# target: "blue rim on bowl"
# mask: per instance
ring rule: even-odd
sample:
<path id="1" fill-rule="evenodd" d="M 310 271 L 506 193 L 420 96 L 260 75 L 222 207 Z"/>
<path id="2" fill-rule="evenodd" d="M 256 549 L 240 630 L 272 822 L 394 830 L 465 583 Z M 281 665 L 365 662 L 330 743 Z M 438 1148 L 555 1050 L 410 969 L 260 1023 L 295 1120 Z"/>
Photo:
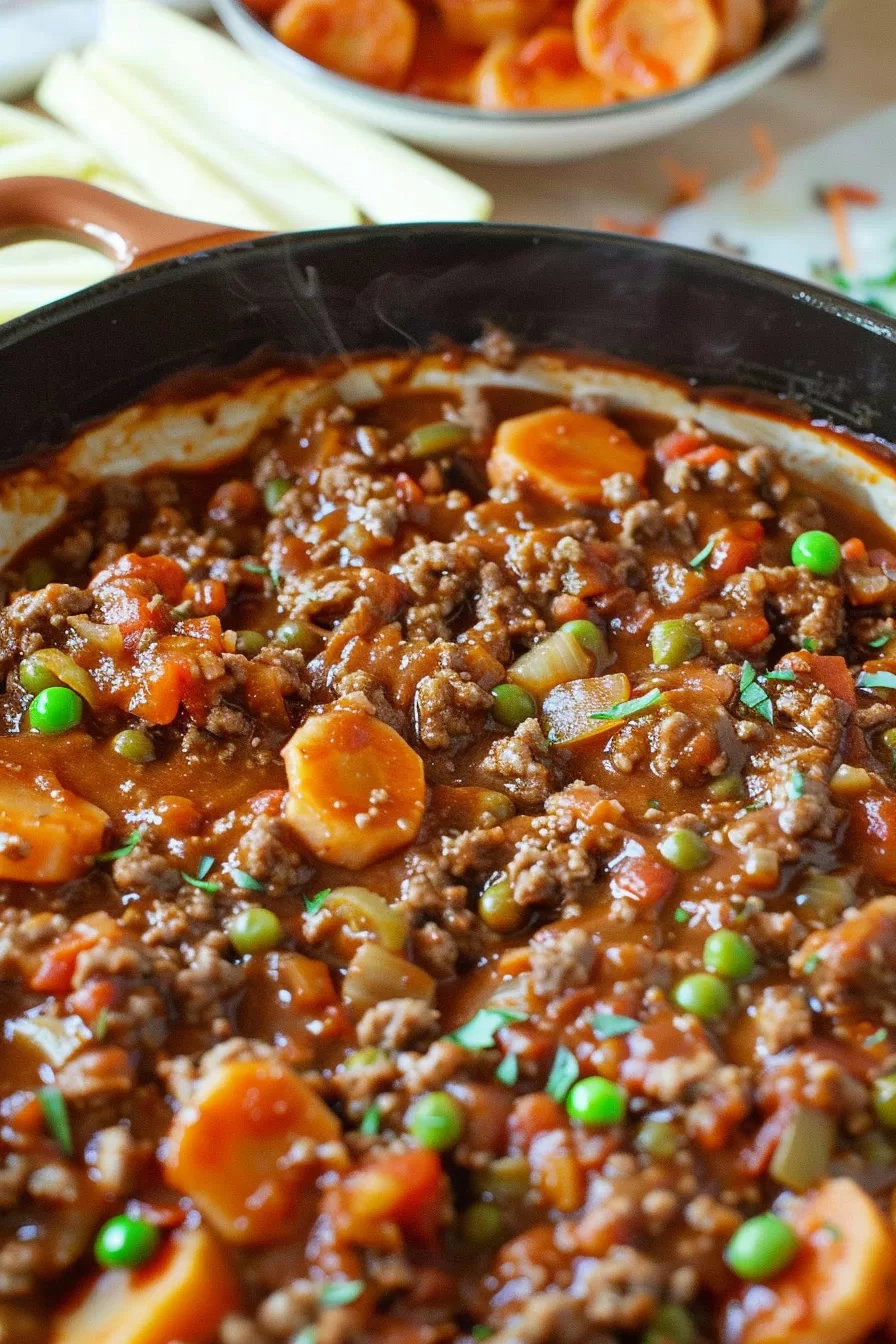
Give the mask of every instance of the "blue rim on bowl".
<path id="1" fill-rule="evenodd" d="M 607 121 L 629 115 L 636 109 L 642 112 L 663 108 L 674 108 L 689 99 L 697 90 L 719 89 L 739 81 L 746 70 L 774 63 L 781 50 L 817 21 L 828 0 L 804 0 L 796 17 L 788 21 L 749 56 L 696 83 L 663 95 L 577 110 L 499 111 L 446 102 L 383 89 L 348 78 L 316 63 L 280 42 L 257 16 L 239 0 L 211 0 L 218 16 L 235 40 L 248 37 L 254 46 L 263 47 L 277 64 L 299 76 L 311 86 L 368 102 L 383 111 L 402 109 L 435 118 L 449 118 L 489 125 L 530 126 L 572 122 Z"/>

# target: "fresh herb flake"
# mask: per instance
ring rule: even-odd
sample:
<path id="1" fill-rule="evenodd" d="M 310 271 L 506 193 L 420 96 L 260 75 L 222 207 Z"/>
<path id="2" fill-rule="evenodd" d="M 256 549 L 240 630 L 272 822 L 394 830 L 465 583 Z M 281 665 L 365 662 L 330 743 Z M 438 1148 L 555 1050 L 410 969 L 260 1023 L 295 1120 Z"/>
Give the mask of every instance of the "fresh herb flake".
<path id="1" fill-rule="evenodd" d="M 365 1112 L 359 1126 L 359 1132 L 370 1137 L 380 1133 L 382 1117 L 378 1103 L 374 1102 Z"/>
<path id="2" fill-rule="evenodd" d="M 317 1336 L 317 1332 L 313 1326 L 306 1326 L 293 1336 L 288 1344 L 316 1344 Z"/>
<path id="3" fill-rule="evenodd" d="M 477 1341 L 482 1341 L 490 1339 L 494 1333 L 493 1329 L 487 1325 L 483 1324 L 477 1324 L 472 1327 L 471 1332 L 471 1337 Z"/>
<path id="4" fill-rule="evenodd" d="M 654 705 L 661 699 L 662 693 L 660 689 L 654 688 L 639 697 L 618 703 L 609 709 L 595 712 L 590 715 L 591 720 L 612 721 L 631 717 Z"/>
<path id="5" fill-rule="evenodd" d="M 886 1028 L 881 1028 L 876 1031 L 864 1039 L 863 1044 L 865 1048 L 872 1048 L 883 1043 L 888 1038 L 888 1032 Z"/>
<path id="6" fill-rule="evenodd" d="M 365 1282 L 358 1280 L 352 1281 L 335 1281 L 326 1284 L 320 1292 L 320 1304 L 327 1307 L 332 1307 L 348 1305 L 356 1301 L 363 1293 L 365 1289 Z"/>
<path id="7" fill-rule="evenodd" d="M 502 1028 L 510 1024 L 526 1021 L 528 1014 L 493 1008 L 485 1008 L 479 1010 L 470 1020 L 448 1035 L 448 1039 L 471 1051 L 477 1051 L 494 1047 L 496 1034 Z"/>
<path id="8" fill-rule="evenodd" d="M 236 869 L 232 873 L 233 880 L 236 886 L 244 890 L 248 890 L 256 892 L 261 892 L 265 891 L 265 886 L 250 874 L 242 870 Z"/>
<path id="9" fill-rule="evenodd" d="M 887 645 L 894 637 L 894 632 L 890 631 L 881 634 L 873 639 L 868 641 L 868 648 L 878 649 Z"/>
<path id="10" fill-rule="evenodd" d="M 862 672 L 859 676 L 856 684 L 859 689 L 896 689 L 896 673 L 888 671 L 870 672 L 871 673 Z"/>
<path id="11" fill-rule="evenodd" d="M 561 1104 L 565 1102 L 567 1095 L 579 1076 L 579 1067 L 577 1059 L 568 1048 L 561 1045 L 557 1050 L 547 1082 L 545 1090 L 554 1100 Z"/>
<path id="12" fill-rule="evenodd" d="M 212 856 L 203 855 L 200 860 L 197 868 L 196 877 L 201 880 L 206 878 L 214 865 L 215 860 Z"/>
<path id="13" fill-rule="evenodd" d="M 74 1148 L 67 1105 L 62 1093 L 57 1087 L 47 1086 L 39 1089 L 37 1095 L 47 1129 L 66 1155 L 70 1157 L 74 1156 Z"/>
<path id="14" fill-rule="evenodd" d="M 592 1028 L 599 1039 L 610 1039 L 626 1035 L 640 1026 L 638 1020 L 625 1016 L 613 1014 L 596 1014 L 591 1021 Z M 674 918 L 678 919 L 679 914 L 683 912 L 685 921 L 688 917 L 687 912 L 677 911 Z"/>
<path id="15" fill-rule="evenodd" d="M 193 887 L 208 893 L 215 893 L 221 891 L 222 887 L 221 883 L 217 881 L 208 881 L 196 876 L 194 876 L 182 871 L 180 875 L 184 882 Z"/>
<path id="16" fill-rule="evenodd" d="M 804 973 L 809 974 L 813 973 L 817 968 L 820 963 L 820 954 L 812 954 L 805 962 L 803 968 Z"/>
<path id="17" fill-rule="evenodd" d="M 759 796 L 756 800 L 746 805 L 743 810 L 749 812 L 760 810 L 769 805 L 770 801 L 769 795 L 765 794 Z"/>
<path id="18" fill-rule="evenodd" d="M 783 668 L 771 670 L 762 677 L 762 680 L 791 683 L 796 681 L 796 675 L 794 671 L 790 669 Z"/>
<path id="19" fill-rule="evenodd" d="M 247 572 L 266 576 L 270 574 L 269 568 L 261 563 L 244 560 L 242 564 L 243 569 Z"/>
<path id="20" fill-rule="evenodd" d="M 320 911 L 330 894 L 332 889 L 328 888 L 322 890 L 313 896 L 305 898 L 304 903 L 306 912 L 310 915 L 315 915 Z"/>
<path id="21" fill-rule="evenodd" d="M 773 724 L 773 711 L 771 701 L 767 693 L 759 683 L 756 672 L 751 663 L 747 662 L 743 665 L 740 679 L 739 690 L 739 698 L 746 707 L 752 709 L 769 723 Z"/>
<path id="22" fill-rule="evenodd" d="M 688 922 L 690 917 L 689 913 L 684 907 L 678 907 L 674 913 L 674 919 L 676 923 L 683 924 Z"/>
<path id="23" fill-rule="evenodd" d="M 806 651 L 812 652 L 816 652 L 818 647 L 818 640 L 812 637 L 806 637 L 801 640 L 801 648 Z"/>
<path id="24" fill-rule="evenodd" d="M 119 848 L 101 853 L 95 856 L 94 863 L 111 862 L 121 858 L 125 858 L 129 856 L 141 841 L 143 833 L 139 830 L 134 830 L 128 837 L 124 844 Z"/>
<path id="25" fill-rule="evenodd" d="M 706 544 L 688 563 L 689 568 L 694 569 L 700 569 L 710 557 L 715 545 L 715 539 L 711 538 Z"/>
<path id="26" fill-rule="evenodd" d="M 649 799 L 647 805 L 648 809 L 661 810 L 661 806 L 659 801 L 655 799 Z"/>
<path id="27" fill-rule="evenodd" d="M 805 779 L 802 773 L 797 770 L 792 770 L 786 788 L 789 799 L 795 800 L 803 797 L 805 792 Z"/>
<path id="28" fill-rule="evenodd" d="M 108 1027 L 108 1008 L 104 1006 L 99 1009 L 94 1027 L 94 1036 L 97 1041 L 103 1041 L 107 1035 Z"/>
<path id="29" fill-rule="evenodd" d="M 514 1052 L 510 1052 L 503 1057 L 496 1070 L 496 1079 L 506 1086 L 511 1087 L 518 1083 L 519 1073 L 519 1058 Z"/>

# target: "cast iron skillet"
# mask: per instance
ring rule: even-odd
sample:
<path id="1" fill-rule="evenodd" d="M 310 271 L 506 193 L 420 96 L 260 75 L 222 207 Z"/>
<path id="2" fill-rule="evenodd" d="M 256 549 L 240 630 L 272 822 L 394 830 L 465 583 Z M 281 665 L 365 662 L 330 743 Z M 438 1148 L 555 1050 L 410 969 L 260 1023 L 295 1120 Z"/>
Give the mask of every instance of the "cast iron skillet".
<path id="1" fill-rule="evenodd" d="M 53 178 L 0 181 L 0 244 L 27 237 L 69 237 L 102 249 L 123 269 L 141 267 L 0 327 L 0 466 L 22 461 L 41 448 L 65 441 L 79 424 L 132 402 L 160 380 L 188 369 L 232 365 L 266 346 L 284 354 L 312 356 L 340 351 L 426 347 L 438 335 L 468 344 L 479 336 L 486 319 L 532 345 L 605 354 L 714 386 L 749 388 L 802 403 L 813 415 L 863 436 L 896 443 L 896 321 L 824 291 L 733 261 L 644 240 L 559 229 L 478 225 L 438 225 L 356 228 L 279 236 L 251 235 L 158 214 L 83 184 Z"/>

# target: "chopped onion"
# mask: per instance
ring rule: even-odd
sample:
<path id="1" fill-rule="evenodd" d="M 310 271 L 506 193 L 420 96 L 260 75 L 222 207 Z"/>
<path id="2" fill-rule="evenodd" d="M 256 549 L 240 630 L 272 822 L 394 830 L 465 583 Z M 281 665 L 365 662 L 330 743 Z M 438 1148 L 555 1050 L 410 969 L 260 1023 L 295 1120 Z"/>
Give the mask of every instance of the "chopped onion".
<path id="1" fill-rule="evenodd" d="M 63 684 L 69 687 L 84 699 L 91 708 L 96 708 L 99 703 L 99 689 L 88 671 L 77 664 L 69 653 L 59 649 L 47 648 L 36 651 L 32 658 L 46 668 Z"/>
<path id="2" fill-rule="evenodd" d="M 836 1139 L 836 1121 L 832 1116 L 818 1109 L 800 1106 L 780 1138 L 770 1165 L 770 1173 L 779 1183 L 796 1192 L 800 1193 L 808 1189 L 827 1174 Z"/>
<path id="3" fill-rule="evenodd" d="M 94 622 L 85 616 L 69 616 L 68 624 L 84 642 L 114 658 L 118 657 L 123 653 L 124 644 L 120 629 L 117 625 Z"/>
<path id="4" fill-rule="evenodd" d="M 405 945 L 408 935 L 408 921 L 403 911 L 390 905 L 376 892 L 361 886 L 346 886 L 332 889 L 327 899 L 327 909 L 335 913 L 345 926 L 353 932 L 371 932 L 378 943 L 391 952 L 399 952 Z"/>
<path id="5" fill-rule="evenodd" d="M 568 632 L 560 630 L 536 645 L 518 659 L 508 670 L 508 680 L 540 698 L 553 688 L 564 683 L 587 677 L 592 668 L 592 659 L 581 644 Z"/>
<path id="6" fill-rule="evenodd" d="M 92 1039 L 90 1031 L 80 1017 L 73 1015 L 61 1018 L 45 1013 L 41 1013 L 31 1016 L 25 1015 L 6 1022 L 5 1036 L 25 1042 L 41 1055 L 45 1061 L 55 1069 L 59 1068 L 78 1052 L 82 1046 Z"/>
<path id="7" fill-rule="evenodd" d="M 435 981 L 430 975 L 404 958 L 388 951 L 377 943 L 367 941 L 355 954 L 347 970 L 342 987 L 342 998 L 354 1011 L 360 1014 L 381 1001 L 394 998 L 416 998 L 431 1004 L 435 991 Z"/>

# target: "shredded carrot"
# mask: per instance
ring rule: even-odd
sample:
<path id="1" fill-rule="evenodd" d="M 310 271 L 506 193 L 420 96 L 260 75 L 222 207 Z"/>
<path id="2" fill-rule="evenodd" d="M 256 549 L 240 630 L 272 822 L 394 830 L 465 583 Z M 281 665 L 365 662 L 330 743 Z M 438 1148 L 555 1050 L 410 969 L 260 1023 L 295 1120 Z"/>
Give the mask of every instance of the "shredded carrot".
<path id="1" fill-rule="evenodd" d="M 703 169 L 690 169 L 675 159 L 667 156 L 661 160 L 661 168 L 670 181 L 673 190 L 669 203 L 669 209 L 681 204 L 694 203 L 703 199 L 706 193 L 707 175 Z"/>
<path id="2" fill-rule="evenodd" d="M 853 184 L 838 184 L 837 189 L 840 193 L 845 203 L 862 206 L 872 207 L 880 204 L 880 194 L 872 189 Z"/>
<path id="3" fill-rule="evenodd" d="M 639 223 L 621 220 L 613 216 L 601 215 L 594 220 L 594 226 L 597 230 L 645 238 L 655 238 L 658 234 L 661 221 L 657 218 L 645 220 Z"/>
<path id="4" fill-rule="evenodd" d="M 841 188 L 835 186 L 824 191 L 822 197 L 824 205 L 830 215 L 835 236 L 838 258 L 842 271 L 847 274 L 854 274 L 857 268 L 857 262 L 850 234 L 847 202 Z"/>
<path id="5" fill-rule="evenodd" d="M 756 122 L 750 129 L 752 143 L 760 160 L 759 168 L 746 180 L 747 190 L 755 192 L 764 189 L 775 179 L 779 171 L 779 158 L 776 148 L 766 127 Z"/>

